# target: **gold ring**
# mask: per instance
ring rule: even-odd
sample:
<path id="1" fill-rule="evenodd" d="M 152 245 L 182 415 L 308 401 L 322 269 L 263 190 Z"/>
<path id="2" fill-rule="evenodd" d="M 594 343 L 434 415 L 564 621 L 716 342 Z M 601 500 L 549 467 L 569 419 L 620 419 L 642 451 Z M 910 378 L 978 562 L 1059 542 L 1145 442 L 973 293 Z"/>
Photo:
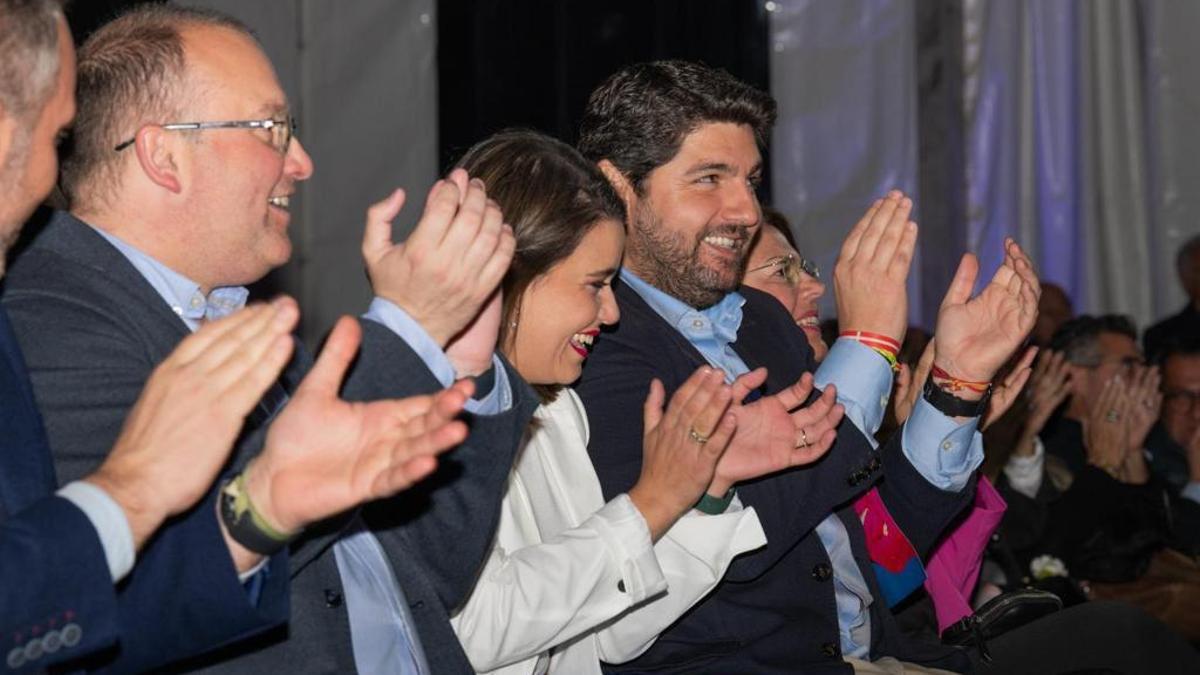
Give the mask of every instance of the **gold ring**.
<path id="1" fill-rule="evenodd" d="M 698 444 L 703 445 L 707 443 L 709 439 L 709 437 L 705 435 L 701 434 L 694 429 L 694 427 L 690 427 L 688 431 L 689 436 L 692 440 Z"/>
<path id="2" fill-rule="evenodd" d="M 810 444 L 805 430 L 801 427 L 801 438 L 795 446 L 796 449 L 801 449 L 809 446 Z"/>

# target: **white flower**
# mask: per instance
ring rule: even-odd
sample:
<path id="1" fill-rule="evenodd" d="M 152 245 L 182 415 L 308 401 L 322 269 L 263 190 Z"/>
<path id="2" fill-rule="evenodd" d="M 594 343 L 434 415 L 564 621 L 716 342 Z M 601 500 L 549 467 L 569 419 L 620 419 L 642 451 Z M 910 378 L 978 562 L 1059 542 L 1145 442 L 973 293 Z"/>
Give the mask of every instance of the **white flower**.
<path id="1" fill-rule="evenodd" d="M 1035 580 L 1040 580 L 1055 577 L 1067 577 L 1069 573 L 1062 560 L 1056 557 L 1048 555 L 1042 555 L 1033 559 L 1030 564 L 1030 571 Z"/>

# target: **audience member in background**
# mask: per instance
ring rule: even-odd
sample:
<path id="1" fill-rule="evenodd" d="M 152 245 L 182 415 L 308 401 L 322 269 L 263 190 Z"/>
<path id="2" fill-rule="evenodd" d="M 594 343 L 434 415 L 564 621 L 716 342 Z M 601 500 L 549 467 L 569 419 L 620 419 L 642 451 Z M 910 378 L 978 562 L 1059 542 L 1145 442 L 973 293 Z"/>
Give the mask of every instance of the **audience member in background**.
<path id="1" fill-rule="evenodd" d="M 404 199 L 399 191 L 369 211 L 363 250 L 376 299 L 367 318 L 340 320 L 314 368 L 302 348 L 251 417 L 234 455 L 236 477 L 224 485 L 222 514 L 238 571 L 251 571 L 260 556 L 292 543 L 289 569 L 269 569 L 266 583 L 284 583 L 292 576 L 289 626 L 200 658 L 180 668 L 219 664 L 223 672 L 380 672 L 465 673 L 471 670 L 448 621 L 448 610 L 465 599 L 490 546 L 507 472 L 536 397 L 494 357 L 492 346 L 448 345 L 495 290 L 511 259 L 513 236 L 480 184 L 459 171 L 434 186 L 416 229 L 404 245 L 392 244 L 390 223 Z M 289 259 L 289 198 L 314 168 L 293 130 L 287 101 L 270 63 L 247 28 L 225 15 L 166 4 L 141 5 L 95 32 L 80 49 L 78 119 L 61 180 L 73 212 L 59 212 L 13 266 L 4 301 L 26 355 L 60 474 L 71 479 L 101 464 L 142 382 L 171 349 L 200 325 L 245 301 L 244 287 Z M 456 413 L 473 388 L 454 377 L 479 374 L 481 397 L 467 402 L 471 434 L 418 491 L 348 510 L 435 470 L 433 458 L 420 456 L 377 478 L 372 475 L 396 444 L 443 445 L 462 441 L 466 428 L 442 419 Z M 325 361 L 348 363 L 361 333 L 363 348 L 343 392 L 350 399 L 372 401 L 316 411 L 302 374 L 336 390 Z M 168 611 L 189 611 L 189 596 L 163 592 L 143 603 Z M 282 431 L 285 421 L 299 415 L 318 427 L 302 439 Z M 216 580 L 242 593 L 227 553 L 222 552 L 228 572 Z M 227 513 L 252 503 L 259 518 L 232 520 Z M 320 445 L 323 452 L 296 457 L 301 441 Z M 161 537 L 148 545 L 146 557 L 160 554 Z M 396 403 L 379 399 L 439 392 Z M 287 451 L 276 460 L 270 449 L 278 443 Z"/>
<path id="2" fill-rule="evenodd" d="M 0 654 L 8 672 L 42 671 L 105 650 L 110 671 L 136 672 L 250 635 L 287 619 L 287 579 L 283 569 L 247 593 L 237 582 L 217 514 L 214 482 L 248 414 L 287 363 L 294 344 L 289 334 L 299 316 L 293 301 L 283 299 L 212 322 L 185 339 L 155 368 L 123 422 L 106 459 L 94 470 L 58 490 L 51 454 L 19 348 L 4 309 L 0 309 L 0 571 Z M 55 141 L 74 116 L 75 63 L 71 38 L 57 1 L 0 0 L 0 274 L 8 248 L 25 220 L 53 186 L 57 168 Z M 379 473 L 364 477 L 385 480 L 396 462 L 329 441 L 322 434 L 352 431 L 336 419 L 356 420 L 338 408 L 336 389 L 354 348 L 339 339 L 304 386 L 305 414 L 290 414 L 276 425 L 276 441 L 268 442 L 263 457 L 285 466 L 302 456 L 306 467 L 290 466 L 287 481 L 268 482 L 267 489 L 293 494 L 305 479 L 325 478 L 342 464 L 376 461 Z M 379 449 L 403 461 L 417 446 L 383 444 Z M 171 517 L 173 524 L 154 534 Z"/>
<path id="3" fill-rule="evenodd" d="M 1153 360 L 1157 359 L 1159 350 L 1171 336 L 1193 336 L 1200 335 L 1200 234 L 1197 234 L 1182 244 L 1176 255 L 1176 267 L 1181 285 L 1187 297 L 1187 304 L 1180 312 L 1150 327 L 1145 331 L 1143 343 L 1147 357 Z"/>
<path id="4" fill-rule="evenodd" d="M 1157 359 L 1162 376 L 1163 403 L 1158 424 L 1153 428 L 1147 441 L 1147 448 L 1150 453 L 1151 471 L 1161 477 L 1168 485 L 1193 501 L 1200 502 L 1200 334 L 1178 335 L 1166 341 L 1160 349 Z"/>
<path id="5" fill-rule="evenodd" d="M 1065 414 L 1043 438 L 1047 453 L 1063 458 L 1070 469 L 1070 484 L 1063 490 L 1038 478 L 1041 455 L 1037 452 L 1023 460 L 1026 479 L 1014 480 L 1013 472 L 1005 471 L 1014 487 L 1026 494 L 1038 493 L 1046 505 L 1040 528 L 1035 517 L 1028 522 L 1030 545 L 1019 554 L 1025 562 L 1045 553 L 1061 559 L 1072 577 L 1088 581 L 1094 597 L 1123 600 L 1143 608 L 1192 641 L 1200 641 L 1200 618 L 1194 610 L 1200 600 L 1200 570 L 1192 557 L 1200 540 L 1200 505 L 1178 495 L 1150 473 L 1146 455 L 1146 437 L 1157 419 L 1161 396 L 1157 369 L 1141 365 L 1130 320 L 1114 315 L 1095 317 L 1083 315 L 1063 325 L 1051 342 L 1063 355 L 1070 373 L 1066 386 L 1071 391 Z M 1053 358 L 1037 378 L 1048 382 L 1045 391 L 1060 391 L 1062 380 Z M 1044 410 L 1060 394 L 1047 395 Z"/>
<path id="6" fill-rule="evenodd" d="M 563 387 L 577 380 L 589 349 L 619 317 L 611 285 L 619 267 L 624 245 L 624 207 L 598 169 L 566 144 L 532 132 L 503 132 L 468 150 L 459 165 L 484 180 L 514 228 L 518 250 L 505 281 L 500 337 L 502 351 L 526 381 L 536 386 L 544 399 L 512 473 L 493 552 L 469 600 L 453 620 L 474 667 L 483 672 L 600 674 L 600 662 L 621 663 L 639 655 L 670 625 L 714 587 L 735 555 L 767 544 L 755 511 L 736 503 L 721 512 L 700 499 L 715 481 L 736 482 L 789 466 L 793 455 L 815 460 L 827 450 L 842 412 L 831 391 L 799 415 L 813 419 L 807 428 L 815 446 L 784 453 L 782 466 L 724 451 L 738 422 L 729 409 L 736 391 L 743 395 L 763 380 L 762 370 L 729 388 L 716 370 L 703 366 L 676 392 L 664 414 L 662 383 L 652 382 L 645 406 L 644 464 L 637 484 L 606 503 L 587 452 L 588 418 L 575 392 Z M 807 378 L 791 394 L 802 401 L 812 388 Z"/>
<path id="7" fill-rule="evenodd" d="M 1074 311 L 1070 299 L 1062 287 L 1052 283 L 1043 282 L 1039 306 L 1038 320 L 1030 337 L 1031 343 L 1042 348 L 1048 346 L 1054 334 L 1062 324 L 1074 317 Z"/>
<path id="8" fill-rule="evenodd" d="M 781 302 L 804 333 L 816 361 L 821 362 L 828 351 L 828 344 L 822 336 L 818 304 L 826 289 L 816 263 L 800 254 L 786 217 L 774 208 L 764 206 L 762 210 L 762 227 L 749 252 L 743 283 L 769 294 Z"/>

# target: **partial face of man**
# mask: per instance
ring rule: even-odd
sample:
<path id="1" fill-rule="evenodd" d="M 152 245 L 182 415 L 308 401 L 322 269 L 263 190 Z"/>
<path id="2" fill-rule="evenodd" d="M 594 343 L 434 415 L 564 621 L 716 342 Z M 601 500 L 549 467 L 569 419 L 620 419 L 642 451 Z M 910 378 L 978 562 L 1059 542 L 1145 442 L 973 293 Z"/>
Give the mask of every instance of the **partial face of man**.
<path id="1" fill-rule="evenodd" d="M 676 156 L 649 174 L 633 204 L 625 264 L 641 278 L 695 308 L 707 308 L 735 289 L 743 276 L 750 243 L 759 225 L 761 212 L 755 191 L 761 177 L 761 158 L 753 132 L 748 126 L 729 123 L 707 123 L 686 136 Z"/>
<path id="2" fill-rule="evenodd" d="M 1168 358 L 1163 365 L 1163 378 L 1162 387 L 1164 394 L 1161 421 L 1169 435 L 1181 446 L 1186 447 L 1200 425 L 1200 355 L 1175 354 Z"/>
<path id="3" fill-rule="evenodd" d="M 298 139 L 293 138 L 286 149 L 273 146 L 271 132 L 260 129 L 218 129 L 195 132 L 191 157 L 189 215 L 198 224 L 197 241 L 192 244 L 204 268 L 195 280 L 206 287 L 253 283 L 288 260 L 292 249 L 287 230 L 290 220 L 288 205 L 297 183 L 311 176 L 313 165 Z M 250 37 L 225 27 L 190 27 L 183 32 L 188 69 L 185 87 L 196 104 L 188 106 L 190 121 L 283 120 L 289 112 L 286 97 L 266 56 Z"/>
<path id="4" fill-rule="evenodd" d="M 3 195 L 0 199 L 0 277 L 4 270 L 4 254 L 16 239 L 24 222 L 53 188 L 57 173 L 57 140 L 61 132 L 69 125 L 75 114 L 75 60 L 73 44 L 66 22 L 59 18 L 58 49 L 59 66 L 53 92 L 37 114 L 30 114 L 28 120 L 13 119 L 9 133 L 14 134 L 6 157 L 0 159 L 0 176 L 3 180 Z M 11 121 L 0 117 L 5 122 Z"/>
<path id="5" fill-rule="evenodd" d="M 1097 337 L 1097 347 L 1100 357 L 1096 363 L 1084 366 L 1072 365 L 1072 380 L 1073 396 L 1078 397 L 1086 403 L 1086 408 L 1090 410 L 1092 401 L 1099 395 L 1105 383 L 1117 376 L 1122 377 L 1126 382 L 1130 382 L 1134 368 L 1143 364 L 1143 357 L 1134 339 L 1124 334 L 1104 332 Z"/>

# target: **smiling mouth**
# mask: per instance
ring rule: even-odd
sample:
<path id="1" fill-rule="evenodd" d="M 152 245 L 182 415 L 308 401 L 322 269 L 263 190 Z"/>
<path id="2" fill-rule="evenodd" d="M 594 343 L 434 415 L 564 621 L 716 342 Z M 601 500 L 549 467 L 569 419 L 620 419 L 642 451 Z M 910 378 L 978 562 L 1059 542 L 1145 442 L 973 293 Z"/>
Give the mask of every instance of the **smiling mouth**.
<path id="1" fill-rule="evenodd" d="M 275 196 L 268 199 L 268 203 L 272 206 L 284 210 L 288 210 L 290 205 L 290 195 L 281 195 L 279 196 Z"/>
<path id="2" fill-rule="evenodd" d="M 820 321 L 818 313 L 814 311 L 805 314 L 796 320 L 796 324 L 803 329 L 810 330 L 820 331 Z"/>
<path id="3" fill-rule="evenodd" d="M 704 237 L 702 241 L 707 244 L 723 252 L 733 255 L 740 253 L 745 243 L 745 239 L 728 237 L 714 234 Z"/>
<path id="4" fill-rule="evenodd" d="M 599 335 L 599 330 L 592 330 L 574 334 L 570 339 L 569 343 L 572 348 L 583 357 L 586 358 L 593 347 L 595 338 Z"/>

